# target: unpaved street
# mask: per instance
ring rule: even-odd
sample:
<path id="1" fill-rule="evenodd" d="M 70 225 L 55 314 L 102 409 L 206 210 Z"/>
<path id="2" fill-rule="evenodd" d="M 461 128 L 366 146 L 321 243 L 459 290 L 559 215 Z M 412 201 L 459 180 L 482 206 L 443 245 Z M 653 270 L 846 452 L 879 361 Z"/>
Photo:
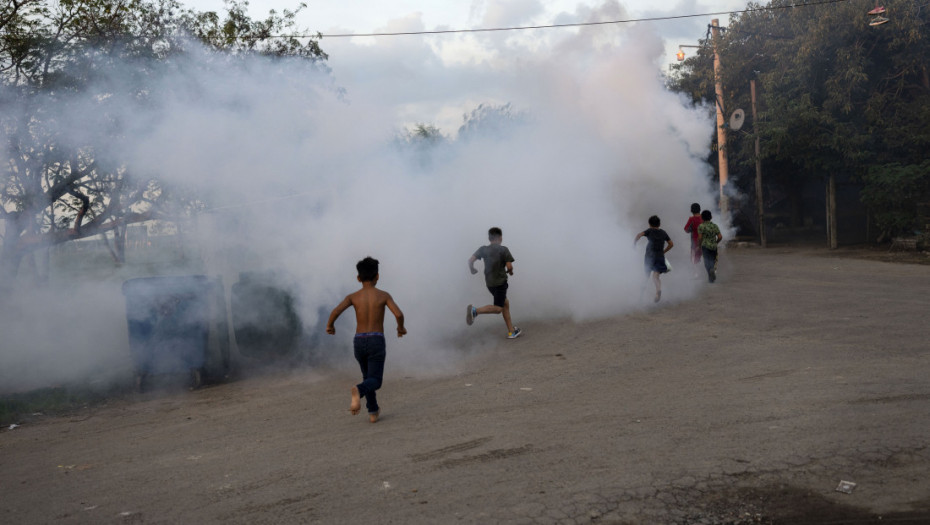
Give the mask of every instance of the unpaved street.
<path id="1" fill-rule="evenodd" d="M 696 300 L 675 304 L 673 290 L 668 303 L 624 316 L 587 323 L 555 322 L 525 324 L 526 336 L 513 341 L 500 339 L 469 360 L 462 374 L 421 380 L 391 375 L 389 342 L 383 419 L 375 425 L 347 414 L 348 387 L 356 382 L 355 373 L 308 370 L 254 377 L 193 392 L 162 392 L 91 408 L 67 417 L 39 418 L 0 434 L 0 523 L 590 523 L 930 523 L 930 266 L 895 264 L 831 256 L 825 251 L 730 249 L 721 279 Z M 835 491 L 841 479 L 857 483 L 851 495 Z"/>

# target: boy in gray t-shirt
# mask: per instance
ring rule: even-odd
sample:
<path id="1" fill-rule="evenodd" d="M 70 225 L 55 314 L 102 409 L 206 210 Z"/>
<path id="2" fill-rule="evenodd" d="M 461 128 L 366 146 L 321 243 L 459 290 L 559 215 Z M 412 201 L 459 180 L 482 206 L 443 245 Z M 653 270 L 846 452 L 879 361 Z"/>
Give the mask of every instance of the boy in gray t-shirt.
<path id="1" fill-rule="evenodd" d="M 470 304 L 467 306 L 466 321 L 468 325 L 473 324 L 475 317 L 480 314 L 502 314 L 508 330 L 508 338 L 512 339 L 520 336 L 523 332 L 512 324 L 510 313 L 509 302 L 507 298 L 508 280 L 508 275 L 513 275 L 513 265 L 514 259 L 508 248 L 502 245 L 502 230 L 497 227 L 493 227 L 488 230 L 489 245 L 478 248 L 468 261 L 469 271 L 475 275 L 478 271 L 474 266 L 475 261 L 480 259 L 484 261 L 484 269 L 486 285 L 493 298 L 493 304 L 488 305 L 477 308 Z"/>

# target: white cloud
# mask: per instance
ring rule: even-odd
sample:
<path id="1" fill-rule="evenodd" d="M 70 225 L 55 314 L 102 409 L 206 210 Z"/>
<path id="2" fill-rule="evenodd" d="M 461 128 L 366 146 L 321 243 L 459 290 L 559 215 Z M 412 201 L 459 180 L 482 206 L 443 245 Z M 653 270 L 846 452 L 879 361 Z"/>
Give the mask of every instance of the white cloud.
<path id="1" fill-rule="evenodd" d="M 523 25 L 531 21 L 544 12 L 542 3 L 537 0 L 490 0 L 485 8 L 482 22 L 485 27 L 507 27 Z"/>

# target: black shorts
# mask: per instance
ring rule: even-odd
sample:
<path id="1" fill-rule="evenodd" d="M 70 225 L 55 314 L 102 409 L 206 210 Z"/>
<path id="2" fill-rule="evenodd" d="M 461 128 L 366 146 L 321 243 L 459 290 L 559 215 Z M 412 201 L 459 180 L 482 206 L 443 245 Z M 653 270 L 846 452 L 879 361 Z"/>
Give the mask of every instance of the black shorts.
<path id="1" fill-rule="evenodd" d="M 659 274 L 668 273 L 669 271 L 666 262 L 664 254 L 655 255 L 647 254 L 644 262 L 646 277 L 650 276 L 653 271 Z"/>
<path id="2" fill-rule="evenodd" d="M 504 307 L 507 298 L 506 298 L 508 286 L 508 283 L 505 282 L 504 284 L 496 286 L 489 286 L 487 287 L 489 291 L 493 297 L 493 306 Z"/>

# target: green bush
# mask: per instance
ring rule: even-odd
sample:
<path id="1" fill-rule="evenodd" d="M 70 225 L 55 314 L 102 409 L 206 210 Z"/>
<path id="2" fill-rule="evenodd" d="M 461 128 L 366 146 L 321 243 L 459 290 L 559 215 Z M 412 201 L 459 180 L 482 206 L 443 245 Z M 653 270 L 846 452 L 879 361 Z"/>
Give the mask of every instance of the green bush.
<path id="1" fill-rule="evenodd" d="M 874 218 L 883 238 L 904 234 L 910 235 L 920 228 L 918 205 L 927 199 L 930 192 L 930 160 L 926 160 L 918 164 L 903 165 L 898 163 L 886 164 L 870 168 L 864 178 L 865 185 L 861 193 L 861 200 L 868 207 Z"/>

